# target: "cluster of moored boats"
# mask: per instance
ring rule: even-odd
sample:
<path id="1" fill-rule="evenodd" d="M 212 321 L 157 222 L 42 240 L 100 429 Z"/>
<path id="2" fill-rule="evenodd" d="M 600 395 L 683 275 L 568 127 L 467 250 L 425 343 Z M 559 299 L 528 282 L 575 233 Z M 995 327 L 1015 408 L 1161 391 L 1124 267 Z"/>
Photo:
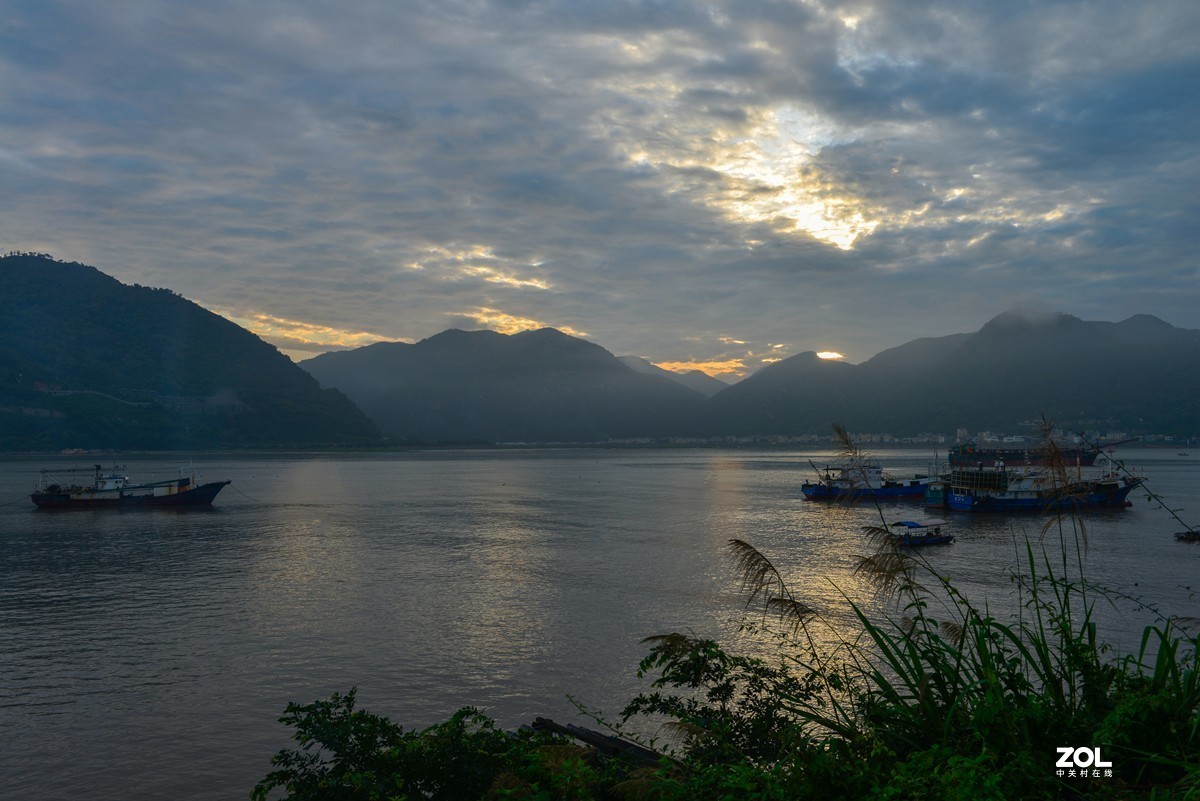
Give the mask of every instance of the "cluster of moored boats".
<path id="1" fill-rule="evenodd" d="M 1056 509 L 1122 507 L 1129 505 L 1128 496 L 1145 479 L 1121 473 L 1109 459 L 1103 467 L 1096 468 L 1097 453 L 1065 452 L 1054 463 L 1045 451 L 985 451 L 969 446 L 961 446 L 950 454 L 949 470 L 935 474 L 898 478 L 884 472 L 880 466 L 866 463 L 831 466 L 819 469 L 817 480 L 803 483 L 800 491 L 810 500 L 869 499 L 923 499 L 928 508 L 978 512 L 1044 511 Z"/>
<path id="2" fill-rule="evenodd" d="M 806 499 L 817 501 L 856 500 L 923 500 L 927 509 L 969 512 L 1034 512 L 1102 508 L 1119 508 L 1131 505 L 1128 497 L 1145 479 L 1119 470 L 1114 462 L 1097 450 L 986 449 L 963 444 L 950 452 L 948 469 L 902 478 L 887 474 L 879 465 L 865 462 L 817 468 L 817 479 L 803 483 L 801 490 Z M 954 541 L 952 536 L 940 534 L 946 520 L 904 521 L 893 524 L 908 529 L 900 537 L 901 545 L 938 544 Z"/>

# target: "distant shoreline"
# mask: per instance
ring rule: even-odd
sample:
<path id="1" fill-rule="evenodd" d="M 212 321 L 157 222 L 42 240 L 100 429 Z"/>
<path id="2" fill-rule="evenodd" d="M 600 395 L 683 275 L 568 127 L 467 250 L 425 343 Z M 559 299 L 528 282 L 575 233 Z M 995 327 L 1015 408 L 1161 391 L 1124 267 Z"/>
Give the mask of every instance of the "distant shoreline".
<path id="1" fill-rule="evenodd" d="M 103 457 L 164 457 L 175 455 L 191 458 L 203 455 L 220 455 L 224 456 L 301 455 L 328 456 L 364 454 L 382 455 L 408 453 L 469 451 L 602 450 L 608 451 L 687 450 L 761 450 L 775 451 L 834 450 L 840 447 L 837 443 L 831 442 L 707 442 L 685 443 L 655 442 L 649 443 L 609 442 L 581 443 L 445 443 L 384 446 L 306 447 L 200 448 L 195 450 L 174 448 L 158 450 L 136 449 L 109 449 L 66 451 L 0 451 L 0 459 L 52 458 L 56 460 L 84 460 Z M 866 451 L 948 451 L 955 444 L 939 444 L 886 442 L 859 444 Z M 1120 450 L 1180 451 L 1200 446 L 1196 439 L 1172 443 L 1129 443 L 1116 447 Z M 1022 444 L 995 444 L 1001 448 L 1021 448 Z M 1038 444 L 1026 444 L 1035 449 Z"/>

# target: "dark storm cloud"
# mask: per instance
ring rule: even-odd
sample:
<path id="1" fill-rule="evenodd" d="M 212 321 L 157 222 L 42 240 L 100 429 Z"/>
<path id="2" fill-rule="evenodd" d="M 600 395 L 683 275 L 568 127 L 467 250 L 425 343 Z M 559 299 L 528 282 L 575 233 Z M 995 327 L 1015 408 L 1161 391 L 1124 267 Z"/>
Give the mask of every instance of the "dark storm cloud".
<path id="1" fill-rule="evenodd" d="M 1022 6 L 942 2 L 523 2 L 182 4 L 143 2 L 17 2 L 0 23 L 0 123 L 0 244 L 86 261 L 129 282 L 163 285 L 237 318 L 295 351 L 360 343 L 358 335 L 418 339 L 451 325 L 554 325 L 579 331 L 612 350 L 665 361 L 753 359 L 809 349 L 840 349 L 857 361 L 901 340 L 975 329 L 1008 306 L 1031 301 L 1096 320 L 1152 312 L 1178 325 L 1200 327 L 1195 232 L 1200 12 L 1192 3 L 1044 3 Z"/>

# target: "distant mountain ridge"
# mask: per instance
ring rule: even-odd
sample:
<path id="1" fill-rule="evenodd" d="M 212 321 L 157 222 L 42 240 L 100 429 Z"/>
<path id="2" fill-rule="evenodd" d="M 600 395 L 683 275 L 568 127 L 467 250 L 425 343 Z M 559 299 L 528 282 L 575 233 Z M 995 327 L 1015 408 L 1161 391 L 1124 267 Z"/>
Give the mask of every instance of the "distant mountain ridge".
<path id="1" fill-rule="evenodd" d="M 714 392 L 668 393 L 660 382 L 649 406 L 614 391 L 616 381 L 627 390 L 647 390 L 627 373 L 677 384 L 680 380 L 636 357 L 614 358 L 602 348 L 549 329 L 507 336 L 491 332 L 445 332 L 415 345 L 387 344 L 320 356 L 302 363 L 322 384 L 344 390 L 385 432 L 404 437 L 506 441 L 591 441 L 608 438 L 791 436 L 828 433 L 832 420 L 855 430 L 909 435 L 925 432 L 952 433 L 956 428 L 1018 430 L 1022 423 L 1046 415 L 1061 425 L 1190 435 L 1200 430 L 1200 332 L 1177 328 L 1146 314 L 1119 323 L 1087 322 L 1065 314 L 1030 316 L 1011 312 L 997 316 L 975 333 L 918 339 L 884 351 L 860 365 L 823 359 L 808 351 L 766 366 L 746 379 Z M 535 339 L 555 343 L 555 361 L 524 346 Z"/>
<path id="2" fill-rule="evenodd" d="M 548 328 L 506 336 L 492 331 L 447 330 L 415 344 L 383 343 L 319 356 L 296 365 L 253 334 L 166 289 L 127 286 L 95 269 L 34 254 L 14 254 L 0 259 L 0 450 L 80 448 L 166 448 L 376 444 L 381 435 L 410 443 L 581 442 L 827 434 L 833 420 L 853 431 L 909 435 L 924 432 L 951 433 L 957 428 L 1011 431 L 1044 414 L 1063 427 L 1197 436 L 1200 424 L 1200 331 L 1181 329 L 1146 314 L 1117 322 L 1090 322 L 1065 314 L 1000 314 L 975 333 L 917 339 L 882 352 L 859 365 L 821 359 L 810 351 L 776 362 L 729 387 L 707 376 L 671 374 L 635 356 L 619 359 L 599 345 Z"/>
<path id="3" fill-rule="evenodd" d="M 92 267 L 30 254 L 0 257 L 0 415 L 0 449 L 130 449 L 357 444 L 378 442 L 377 428 L 341 392 L 321 389 L 313 378 L 256 335 L 168 290 L 126 285 Z"/>
<path id="4" fill-rule="evenodd" d="M 824 365 L 811 353 L 790 356 L 712 398 L 709 424 L 726 424 L 729 434 L 796 433 L 818 429 L 814 421 L 837 419 L 855 430 L 908 434 L 951 430 L 1014 429 L 1023 421 L 1045 415 L 1065 426 L 1195 434 L 1200 428 L 1200 331 L 1176 328 L 1149 315 L 1137 315 L 1119 323 L 1084 321 L 1064 313 L 1031 317 L 1011 312 L 993 318 L 976 333 L 918 340 L 884 351 L 860 365 Z"/>
<path id="5" fill-rule="evenodd" d="M 634 371 L 599 346 L 549 328 L 506 335 L 490 331 L 464 331 L 449 330 L 414 344 L 380 343 L 355 350 L 328 353 L 300 363 L 324 385 L 342 390 L 388 435 L 411 441 L 580 442 L 693 434 L 703 408 L 703 396 L 667 378 Z"/>

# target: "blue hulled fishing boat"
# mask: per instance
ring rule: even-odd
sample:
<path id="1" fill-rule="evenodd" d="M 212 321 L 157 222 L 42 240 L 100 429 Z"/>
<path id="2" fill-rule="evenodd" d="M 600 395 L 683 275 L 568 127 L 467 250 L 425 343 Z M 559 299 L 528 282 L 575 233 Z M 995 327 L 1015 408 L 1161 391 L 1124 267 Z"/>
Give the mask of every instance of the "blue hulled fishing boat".
<path id="1" fill-rule="evenodd" d="M 984 512 L 1038 512 L 1093 508 L 1120 508 L 1129 506 L 1128 496 L 1144 479 L 1111 471 L 1090 477 L 1079 474 L 1071 476 L 1060 470 L 1042 467 L 1010 467 L 1002 462 L 994 466 L 953 468 L 938 492 L 946 508 L 957 511 Z M 934 493 L 926 497 L 928 506 Z"/>
<path id="2" fill-rule="evenodd" d="M 918 475 L 910 479 L 898 479 L 885 473 L 879 465 L 839 465 L 819 469 L 817 480 L 801 484 L 801 491 L 806 499 L 826 501 L 868 499 L 890 500 L 923 498 L 930 477 Z"/>

